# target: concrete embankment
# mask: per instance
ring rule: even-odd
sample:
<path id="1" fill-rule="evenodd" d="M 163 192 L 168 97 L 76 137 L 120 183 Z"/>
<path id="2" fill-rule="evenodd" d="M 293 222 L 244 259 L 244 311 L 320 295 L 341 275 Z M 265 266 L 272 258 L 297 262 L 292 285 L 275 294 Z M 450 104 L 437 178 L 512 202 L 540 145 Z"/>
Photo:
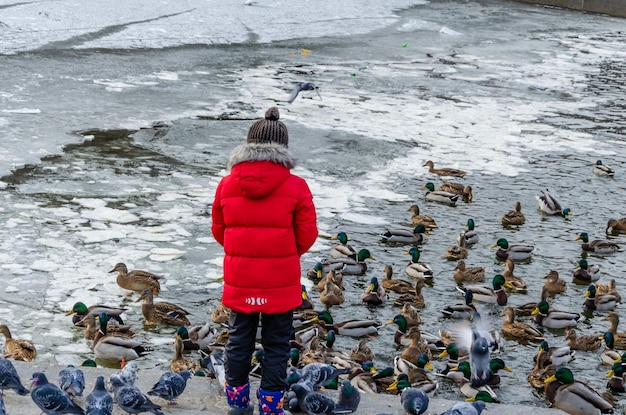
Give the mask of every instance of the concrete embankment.
<path id="1" fill-rule="evenodd" d="M 204 377 L 193 377 L 189 381 L 185 392 L 180 396 L 176 405 L 168 405 L 163 399 L 152 397 L 153 402 L 163 406 L 163 412 L 167 414 L 195 415 L 199 414 L 222 415 L 227 412 L 226 400 L 221 388 L 216 380 Z M 359 407 L 356 413 L 366 415 L 390 414 L 397 415 L 404 414 L 398 396 L 381 394 L 377 395 L 363 394 Z M 562 411 L 540 407 L 502 404 L 488 404 L 486 414 L 499 413 L 509 415 L 564 415 Z M 4 398 L 6 409 L 8 415 L 33 415 L 41 412 L 29 396 L 20 396 L 11 390 L 5 391 Z M 44 372 L 50 381 L 58 385 L 58 373 L 65 366 L 52 366 L 35 362 L 30 363 L 14 362 L 23 384 L 28 388 L 33 372 L 39 371 Z M 92 389 L 98 375 L 108 376 L 115 371 L 111 369 L 84 367 L 87 388 L 80 404 L 84 407 L 84 398 Z M 148 391 L 158 379 L 162 373 L 157 370 L 140 370 L 137 385 L 144 392 Z M 456 402 L 440 399 L 432 399 L 427 414 L 440 414 Z M 115 405 L 113 415 L 121 415 L 125 413 Z M 331 396 L 336 397 L 336 391 L 324 391 Z M 253 390 L 257 389 L 258 385 L 254 384 Z"/>
<path id="2" fill-rule="evenodd" d="M 594 13 L 605 14 L 618 17 L 626 18 L 626 0 L 516 0 L 524 3 L 537 4 L 563 8 L 579 11 Z"/>

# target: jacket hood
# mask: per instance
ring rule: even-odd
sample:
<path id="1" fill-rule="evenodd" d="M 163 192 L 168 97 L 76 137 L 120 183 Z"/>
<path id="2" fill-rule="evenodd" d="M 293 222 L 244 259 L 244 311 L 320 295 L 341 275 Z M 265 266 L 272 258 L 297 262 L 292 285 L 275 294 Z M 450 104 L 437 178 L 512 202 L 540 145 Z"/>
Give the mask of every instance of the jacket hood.
<path id="1" fill-rule="evenodd" d="M 238 184 L 245 197 L 254 199 L 264 197 L 275 189 L 290 176 L 290 169 L 296 166 L 295 159 L 289 150 L 280 144 L 254 143 L 247 143 L 237 147 L 232 151 L 226 168 L 231 171 L 231 175 Z"/>

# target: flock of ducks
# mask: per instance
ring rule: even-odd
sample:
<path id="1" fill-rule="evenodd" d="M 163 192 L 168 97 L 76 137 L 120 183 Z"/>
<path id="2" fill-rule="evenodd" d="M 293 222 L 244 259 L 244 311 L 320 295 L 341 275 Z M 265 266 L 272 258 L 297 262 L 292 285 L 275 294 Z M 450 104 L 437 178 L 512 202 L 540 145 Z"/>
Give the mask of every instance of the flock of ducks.
<path id="1" fill-rule="evenodd" d="M 423 414 L 443 381 L 458 387 L 459 395 L 468 400 L 454 405 L 445 414 L 478 415 L 490 404 L 500 402 L 495 391 L 503 381 L 498 371 L 510 371 L 502 358 L 503 338 L 526 344 L 535 342 L 538 346 L 528 378 L 529 385 L 542 391 L 549 404 L 573 415 L 611 413 L 614 403 L 613 393 L 624 392 L 623 362 L 626 358 L 619 350 L 626 347 L 626 333 L 618 332 L 619 318 L 616 309 L 621 301 L 614 279 L 603 285 L 598 266 L 581 259 L 571 281 L 586 286 L 584 303 L 579 311 L 552 310 L 550 298 L 567 291 L 567 282 L 554 270 L 548 272 L 538 301 L 516 306 L 509 305 L 509 294 L 528 290 L 526 284 L 515 272 L 515 264 L 531 259 L 535 248 L 530 245 L 514 244 L 503 238 L 494 241 L 495 259 L 504 263 L 504 272 L 487 277 L 486 267 L 470 267 L 465 262 L 480 237 L 471 218 L 443 257 L 456 263 L 453 277 L 463 301 L 456 304 L 452 301 L 441 307 L 441 315 L 453 322 L 448 329 L 435 334 L 422 330 L 422 309 L 428 304 L 423 295 L 434 283 L 434 272 L 429 264 L 422 261 L 420 247 L 438 226 L 432 217 L 420 213 L 419 205 L 409 206 L 411 228 L 387 228 L 380 233 L 380 242 L 390 249 L 400 249 L 409 257 L 402 271 L 408 279 L 395 276 L 391 265 L 385 265 L 384 277 L 368 276 L 360 300 L 371 312 L 388 303 L 398 308 L 394 318 L 386 322 L 373 318 L 354 318 L 337 322 L 330 311 L 346 301 L 345 288 L 371 273 L 367 263 L 376 260 L 368 248 L 354 249 L 344 231 L 331 238 L 337 241 L 325 257 L 305 273 L 317 293 L 312 294 L 302 285 L 302 305 L 294 314 L 294 330 L 288 375 L 290 387 L 286 397 L 286 409 L 311 415 L 356 411 L 360 393 L 398 393 L 400 405 L 407 414 Z M 118 263 L 112 270 L 120 287 L 137 294 L 145 324 L 176 327 L 173 344 L 173 356 L 166 375 L 183 374 L 184 382 L 191 375 L 205 375 L 224 380 L 223 347 L 227 338 L 226 326 L 229 310 L 221 305 L 213 310 L 211 323 L 192 326 L 187 311 L 179 305 L 165 301 L 155 301 L 161 290 L 161 277 L 142 270 L 129 271 L 124 263 Z M 124 323 L 123 316 L 127 309 L 99 304 L 90 306 L 77 302 L 67 314 L 75 326 L 84 328 L 84 337 L 91 341 L 94 360 L 120 365 L 123 369 L 111 379 L 97 379 L 94 391 L 104 402 L 113 393 L 119 405 L 129 413 L 140 413 L 138 408 L 122 407 L 132 396 L 148 406 L 140 410 L 160 414 L 160 406 L 151 403 L 147 396 L 116 378 L 137 367 L 132 360 L 149 358 L 153 346 L 140 342 L 132 328 Z M 569 365 L 576 353 L 599 353 L 598 362 L 608 366 L 607 392 L 599 393 L 582 381 L 576 380 Z M 472 186 L 447 181 L 438 188 L 428 181 L 424 200 L 451 206 L 473 200 Z M 36 359 L 36 350 L 32 342 L 12 338 L 8 325 L 1 325 L 0 332 L 5 336 L 6 354 L 0 365 L 13 359 L 32 361 Z M 381 365 L 368 343 L 388 326 L 396 327 L 389 333 L 396 348 L 393 359 Z M 575 330 L 586 312 L 603 313 L 610 327 L 596 335 L 581 335 Z M 621 251 L 619 245 L 609 240 L 591 240 L 586 232 L 578 234 L 582 252 L 610 255 Z M 547 189 L 537 196 L 538 209 L 546 214 L 565 217 L 571 214 Z M 33 375 L 31 394 L 39 388 L 49 388 L 55 395 L 72 397 L 71 387 L 57 386 L 47 381 L 44 374 Z M 526 219 L 519 202 L 501 217 L 502 226 L 524 227 Z M 481 307 L 500 307 L 501 325 L 495 328 L 481 318 Z M 432 174 L 464 178 L 466 172 L 450 168 L 436 168 L 431 160 L 424 164 Z M 608 220 L 606 233 L 626 232 L 626 218 Z M 253 360 L 252 376 L 262 376 L 263 351 L 259 346 Z M 562 336 L 564 345 L 551 346 L 546 342 L 545 329 Z M 593 167 L 594 174 L 611 176 L 615 173 L 599 160 Z M 333 401 L 323 393 L 322 387 L 339 389 L 339 400 Z M 350 351 L 335 347 L 338 336 L 343 344 L 352 343 Z M 19 395 L 28 393 L 18 380 L 14 389 Z M 177 394 L 159 395 L 171 403 L 184 389 Z M 442 367 L 434 372 L 432 362 L 439 359 Z M 45 413 L 64 413 L 42 408 Z M 315 309 L 318 301 L 324 309 Z"/>

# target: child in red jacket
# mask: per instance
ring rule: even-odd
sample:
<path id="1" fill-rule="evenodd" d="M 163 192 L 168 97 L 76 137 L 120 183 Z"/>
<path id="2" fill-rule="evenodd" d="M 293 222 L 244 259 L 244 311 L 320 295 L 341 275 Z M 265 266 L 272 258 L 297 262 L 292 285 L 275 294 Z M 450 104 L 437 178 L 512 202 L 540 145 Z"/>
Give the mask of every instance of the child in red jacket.
<path id="1" fill-rule="evenodd" d="M 230 156 L 227 167 L 231 171 L 218 185 L 212 209 L 212 231 L 215 238 L 224 248 L 224 287 L 222 303 L 231 310 L 228 341 L 225 348 L 226 393 L 231 415 L 246 415 L 254 412 L 249 400 L 249 374 L 259 320 L 261 320 L 261 343 L 264 350 L 263 375 L 258 393 L 260 414 L 283 414 L 283 396 L 287 387 L 286 374 L 292 330 L 293 310 L 301 304 L 300 257 L 312 246 L 318 235 L 315 208 L 311 192 L 305 180 L 290 173 L 296 162 L 288 147 L 288 134 L 286 126 L 280 121 L 278 109 L 273 107 L 266 111 L 265 118 L 254 123 L 249 129 L 246 143 L 235 148 Z"/>

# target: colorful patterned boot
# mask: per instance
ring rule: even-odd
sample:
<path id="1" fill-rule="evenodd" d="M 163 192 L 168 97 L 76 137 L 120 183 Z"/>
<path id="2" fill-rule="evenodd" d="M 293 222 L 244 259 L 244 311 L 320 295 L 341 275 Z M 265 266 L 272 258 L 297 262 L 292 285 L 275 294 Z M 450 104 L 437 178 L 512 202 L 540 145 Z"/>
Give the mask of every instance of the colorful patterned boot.
<path id="1" fill-rule="evenodd" d="M 257 396 L 259 400 L 259 407 L 260 415 L 284 415 L 285 413 L 283 409 L 284 393 L 283 391 L 270 391 L 259 389 L 257 393 Z"/>
<path id="2" fill-rule="evenodd" d="M 230 408 L 228 415 L 252 415 L 254 408 L 250 404 L 250 382 L 241 386 L 231 386 L 225 383 L 225 391 L 227 399 L 227 402 Z"/>

